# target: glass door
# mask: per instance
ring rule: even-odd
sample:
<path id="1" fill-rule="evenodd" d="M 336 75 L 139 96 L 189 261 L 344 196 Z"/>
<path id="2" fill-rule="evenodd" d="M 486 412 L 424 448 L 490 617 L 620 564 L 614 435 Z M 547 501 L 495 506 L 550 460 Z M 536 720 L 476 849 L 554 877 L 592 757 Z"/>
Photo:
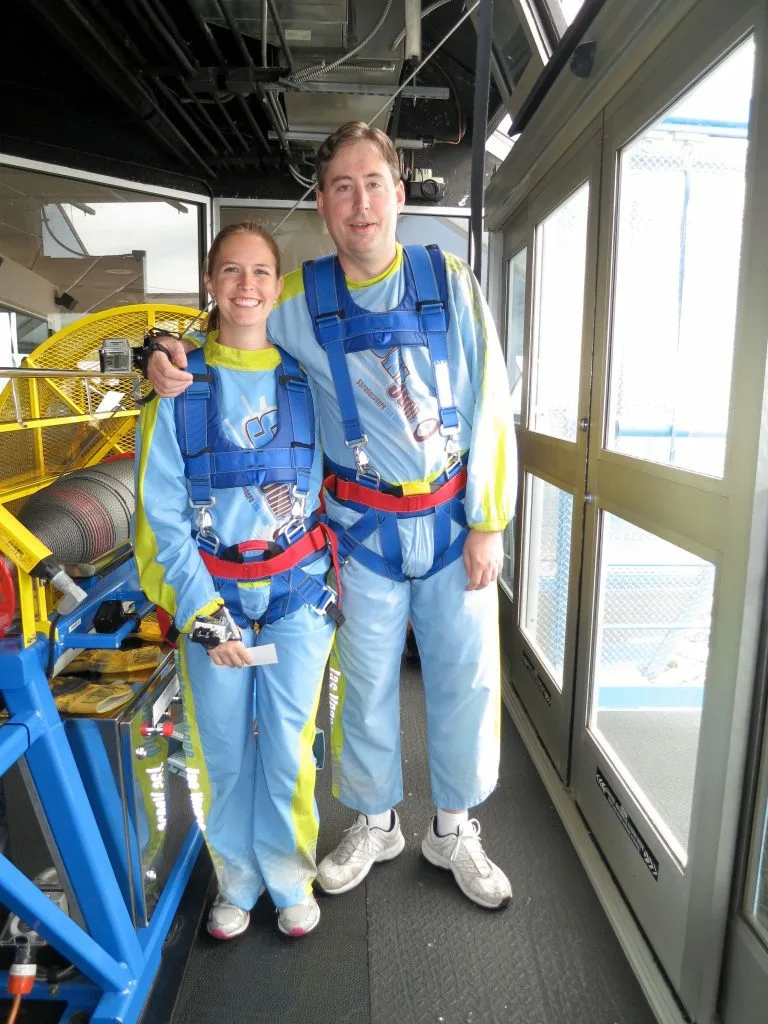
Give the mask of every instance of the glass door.
<path id="1" fill-rule="evenodd" d="M 743 900 L 730 924 L 730 929 L 724 983 L 719 1009 L 723 1024 L 763 1024 L 765 1017 L 765 1007 L 768 1002 L 768 720 L 765 720 L 762 737 L 762 756 L 759 770 L 757 794 L 748 849 L 747 874 Z"/>
<path id="2" fill-rule="evenodd" d="M 694 1020 L 709 1020 L 715 995 L 711 966 L 722 938 L 728 894 L 716 885 L 736 822 L 724 794 L 736 748 L 728 745 L 740 687 L 752 685 L 741 669 L 740 648 L 753 494 L 755 442 L 760 422 L 760 402 L 749 400 L 748 376 L 765 356 L 748 352 L 737 322 L 755 41 L 726 8 L 711 3 L 665 42 L 651 80 L 645 68 L 606 111 L 598 278 L 604 282 L 598 307 L 587 477 L 572 775 L 573 792 L 601 850 L 685 1008 Z M 697 38 L 699 63 L 681 77 L 681 56 Z"/>
<path id="3" fill-rule="evenodd" d="M 600 161 L 599 136 L 593 133 L 566 162 L 559 165 L 530 197 L 525 214 L 504 233 L 507 288 L 506 350 L 510 382 L 520 419 L 518 431 L 521 473 L 514 581 L 507 574 L 502 583 L 502 643 L 511 660 L 516 689 L 561 776 L 567 780 L 574 673 L 576 613 L 581 558 L 584 487 L 592 358 L 594 275 L 596 236 L 596 207 Z M 518 598 L 513 606 L 504 596 L 504 582 Z"/>

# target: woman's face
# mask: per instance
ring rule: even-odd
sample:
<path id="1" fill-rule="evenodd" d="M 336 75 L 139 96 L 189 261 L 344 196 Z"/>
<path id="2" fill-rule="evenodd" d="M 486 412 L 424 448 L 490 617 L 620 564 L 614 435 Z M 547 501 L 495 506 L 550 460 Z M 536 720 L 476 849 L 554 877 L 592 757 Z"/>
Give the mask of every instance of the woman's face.
<path id="1" fill-rule="evenodd" d="M 283 278 L 278 277 L 274 257 L 268 243 L 261 236 L 248 232 L 229 235 L 222 243 L 211 274 L 203 276 L 205 287 L 218 305 L 220 328 L 240 329 L 265 326 L 267 318 L 282 290 Z"/>

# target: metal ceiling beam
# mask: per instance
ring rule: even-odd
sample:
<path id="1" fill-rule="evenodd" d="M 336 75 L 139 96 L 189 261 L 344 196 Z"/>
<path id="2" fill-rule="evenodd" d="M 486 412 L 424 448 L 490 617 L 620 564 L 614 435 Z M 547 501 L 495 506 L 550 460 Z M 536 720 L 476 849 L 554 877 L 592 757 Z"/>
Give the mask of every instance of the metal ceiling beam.
<path id="1" fill-rule="evenodd" d="M 279 38 L 282 50 L 291 75 L 295 73 L 295 64 L 290 49 L 286 40 L 285 34 L 279 14 L 276 5 L 275 0 L 266 0 L 278 38 Z"/>
<path id="2" fill-rule="evenodd" d="M 178 158 L 182 154 L 191 159 L 211 178 L 215 173 L 163 110 L 149 87 L 126 65 L 122 55 L 107 41 L 99 28 L 74 0 L 64 0 L 61 6 L 52 5 L 46 0 L 29 0 L 34 7 L 84 64 L 93 77 L 113 96 L 125 104 L 149 129 L 167 150 Z"/>
<path id="3" fill-rule="evenodd" d="M 484 194 L 485 148 L 490 82 L 492 37 L 493 33 L 493 0 L 480 0 L 476 24 L 477 40 L 473 121 L 473 132 L 470 193 L 470 257 L 472 269 L 477 279 L 481 284 L 482 264 L 483 205 Z"/>
<path id="4" fill-rule="evenodd" d="M 217 0 L 219 8 L 222 13 L 238 47 L 243 55 L 249 70 L 253 75 L 257 69 L 236 21 L 228 8 L 222 0 Z M 269 146 L 263 133 L 248 105 L 247 99 L 242 95 L 238 95 L 238 104 L 258 142 L 265 151 L 269 151 Z M 260 83 L 256 82 L 255 88 L 263 103 L 264 95 Z"/>
<path id="5" fill-rule="evenodd" d="M 338 94 L 395 96 L 398 90 L 396 86 L 383 84 L 381 85 L 369 83 L 362 84 L 320 81 L 308 81 L 301 84 L 300 90 L 290 89 L 293 91 Z M 449 98 L 450 92 L 448 88 L 435 86 L 407 86 L 401 91 L 404 97 L 416 99 L 435 99 L 444 100 Z M 286 92 L 292 84 L 284 82 L 268 83 L 263 87 L 268 91 L 279 92 Z"/>
<path id="6" fill-rule="evenodd" d="M 162 36 L 171 50 L 175 55 L 185 74 L 195 74 L 196 66 L 179 44 L 175 37 L 163 22 L 149 0 L 132 0 L 132 6 L 137 3 L 144 12 L 149 21 L 154 27 L 156 32 Z M 137 20 L 141 21 L 137 11 Z"/>
<path id="7" fill-rule="evenodd" d="M 283 133 L 288 141 L 318 144 L 322 143 L 327 137 L 327 133 L 323 131 L 314 131 L 288 130 Z M 428 147 L 423 139 L 416 139 L 402 138 L 398 137 L 394 141 L 396 148 L 409 149 L 423 149 Z M 274 132 L 268 132 L 268 138 L 276 140 L 279 136 Z"/>

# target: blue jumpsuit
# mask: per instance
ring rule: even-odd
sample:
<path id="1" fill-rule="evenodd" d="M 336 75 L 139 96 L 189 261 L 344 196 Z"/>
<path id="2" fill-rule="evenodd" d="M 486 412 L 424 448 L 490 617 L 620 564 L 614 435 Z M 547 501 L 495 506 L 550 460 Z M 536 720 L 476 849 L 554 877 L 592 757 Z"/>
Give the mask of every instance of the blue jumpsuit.
<path id="1" fill-rule="evenodd" d="M 332 719 L 331 742 L 334 794 L 347 806 L 368 813 L 381 813 L 402 799 L 399 709 L 400 660 L 408 617 L 412 618 L 420 653 L 425 688 L 431 786 L 434 805 L 448 809 L 472 808 L 486 798 L 497 783 L 500 727 L 500 682 L 497 587 L 466 591 L 468 579 L 461 556 L 427 578 L 434 559 L 435 514 L 397 517 L 404 581 L 384 577 L 352 557 L 342 567 L 344 627 L 337 635 L 331 659 L 330 692 Z M 447 363 L 459 423 L 458 442 L 468 473 L 464 507 L 467 525 L 481 531 L 503 531 L 513 515 L 517 488 L 517 466 L 513 419 L 505 364 L 491 316 L 474 275 L 462 260 L 445 253 L 448 298 Z M 349 353 L 347 359 L 371 465 L 389 484 L 403 484 L 403 493 L 417 493 L 446 470 L 446 442 L 440 431 L 433 370 L 427 348 L 388 345 L 383 332 L 376 348 Z M 268 322 L 270 336 L 294 355 L 307 370 L 315 389 L 323 451 L 330 461 L 354 473 L 353 453 L 345 443 L 338 398 L 326 353 L 317 342 L 299 268 L 287 276 L 282 295 Z M 406 284 L 402 247 L 398 245 L 394 262 L 377 279 L 346 283 L 352 302 L 366 310 L 391 310 L 402 301 Z M 354 524 L 362 513 L 326 494 L 327 516 L 343 528 Z M 382 548 L 376 531 L 363 542 L 375 552 Z M 461 529 L 455 521 L 451 527 L 454 538 Z"/>
<path id="2" fill-rule="evenodd" d="M 174 419 L 174 399 L 158 399 L 143 408 L 137 435 L 137 509 L 135 525 L 135 551 L 141 582 L 149 598 L 172 614 L 180 636 L 177 660 L 185 708 L 187 775 L 193 806 L 212 857 L 222 895 L 236 905 L 248 911 L 266 886 L 277 908 L 299 904 L 310 892 L 314 877 L 318 819 L 314 797 L 315 763 L 312 751 L 320 689 L 334 629 L 332 620 L 305 604 L 257 630 L 242 628 L 245 646 L 275 644 L 278 663 L 239 669 L 215 666 L 202 646 L 187 639 L 194 620 L 222 606 L 222 598 L 193 537 L 193 516 Z M 219 345 L 213 332 L 205 342 L 205 360 L 218 378 L 220 423 L 226 436 L 240 449 L 266 445 L 277 429 L 276 371 L 282 359 L 276 349 L 245 351 Z M 291 517 L 291 499 L 287 484 L 266 484 L 213 488 L 212 527 L 223 547 L 250 540 L 271 540 Z M 258 622 L 269 607 L 272 584 L 268 578 L 235 584 L 241 621 Z M 317 509 L 322 470 L 319 448 L 313 457 L 306 515 Z M 304 571 L 323 579 L 329 567 L 328 554 L 319 550 Z"/>

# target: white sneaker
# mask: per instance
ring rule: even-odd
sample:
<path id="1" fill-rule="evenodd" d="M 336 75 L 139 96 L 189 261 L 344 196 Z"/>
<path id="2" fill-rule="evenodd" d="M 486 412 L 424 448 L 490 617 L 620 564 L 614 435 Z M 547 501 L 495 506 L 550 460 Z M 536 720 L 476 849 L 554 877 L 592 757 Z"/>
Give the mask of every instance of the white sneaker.
<path id="1" fill-rule="evenodd" d="M 305 936 L 316 928 L 320 919 L 320 908 L 314 897 L 310 897 L 298 904 L 278 909 L 278 927 L 281 933 L 292 938 Z"/>
<path id="2" fill-rule="evenodd" d="M 207 923 L 207 931 L 213 937 L 220 940 L 226 940 L 231 939 L 243 933 L 248 927 L 250 916 L 248 912 L 228 901 L 220 892 L 213 903 L 210 910 Z"/>
<path id="3" fill-rule="evenodd" d="M 374 863 L 392 860 L 401 853 L 405 845 L 397 814 L 393 810 L 394 824 L 389 831 L 369 826 L 365 815 L 361 813 L 353 825 L 348 829 L 340 844 L 319 863 L 317 871 L 317 884 L 327 894 L 343 894 L 364 880 Z"/>
<path id="4" fill-rule="evenodd" d="M 459 886 L 467 897 L 485 908 L 498 909 L 507 905 L 512 895 L 511 885 L 502 870 L 490 860 L 484 851 L 480 839 L 480 823 L 475 819 L 470 819 L 462 824 L 457 832 L 441 837 L 435 831 L 436 820 L 433 816 L 422 844 L 422 852 L 426 859 L 438 867 L 451 870 Z"/>

